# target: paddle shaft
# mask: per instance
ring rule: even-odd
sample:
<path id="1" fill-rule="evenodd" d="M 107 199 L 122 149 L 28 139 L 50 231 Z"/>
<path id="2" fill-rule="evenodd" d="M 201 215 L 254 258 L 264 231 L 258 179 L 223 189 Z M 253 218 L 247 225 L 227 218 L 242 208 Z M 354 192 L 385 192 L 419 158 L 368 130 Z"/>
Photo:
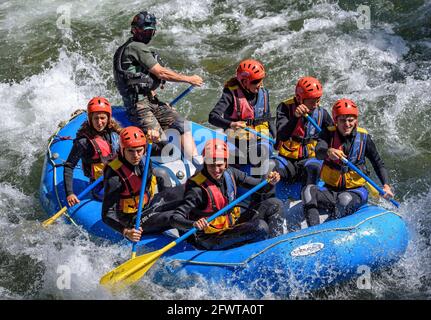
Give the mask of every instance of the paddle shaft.
<path id="1" fill-rule="evenodd" d="M 207 219 L 208 223 L 212 221 L 227 211 L 231 209 L 239 203 L 244 200 L 252 194 L 266 185 L 269 181 L 265 180 L 260 183 L 238 198 L 222 209 L 215 213 Z M 197 232 L 199 230 L 198 229 L 194 227 L 191 229 L 186 233 L 173 242 L 176 244 L 174 245 L 178 244 L 186 239 L 190 236 Z"/>
<path id="2" fill-rule="evenodd" d="M 275 140 L 270 137 L 263 134 L 252 129 L 248 127 L 243 128 L 247 131 L 248 131 L 262 138 L 266 139 L 273 144 L 277 143 L 276 142 Z"/>
<path id="3" fill-rule="evenodd" d="M 139 202 L 138 207 L 138 211 L 136 216 L 135 227 L 136 230 L 139 230 L 142 212 L 142 205 L 144 200 L 146 185 L 149 168 L 149 164 L 151 155 L 152 145 L 152 144 L 151 140 L 148 144 L 145 163 L 144 172 L 142 179 Z M 134 242 L 132 248 L 132 257 L 133 259 L 136 255 L 136 246 L 137 242 Z"/>
<path id="4" fill-rule="evenodd" d="M 103 181 L 103 175 L 100 177 L 84 189 L 77 197 L 80 201 L 85 196 L 96 186 L 102 181 Z M 67 211 L 67 206 L 64 206 L 63 208 L 54 215 L 45 221 L 43 223 L 44 226 L 48 226 L 49 225 L 57 219 L 63 214 Z"/>
<path id="5" fill-rule="evenodd" d="M 185 90 L 178 96 L 173 100 L 170 103 L 171 106 L 175 105 L 176 103 L 186 95 L 192 90 L 194 86 L 192 84 L 190 87 Z"/>
<path id="6" fill-rule="evenodd" d="M 319 134 L 322 131 L 318 124 L 315 121 L 312 117 L 307 114 L 306 113 L 305 117 L 315 128 Z"/>
<path id="7" fill-rule="evenodd" d="M 344 157 L 340 159 L 350 168 L 355 171 L 363 178 L 375 188 L 379 193 L 379 194 L 383 196 L 385 193 L 376 183 L 367 176 L 358 168 L 352 163 L 345 158 Z M 400 205 L 396 200 L 392 199 L 386 199 L 389 201 L 398 208 Z"/>

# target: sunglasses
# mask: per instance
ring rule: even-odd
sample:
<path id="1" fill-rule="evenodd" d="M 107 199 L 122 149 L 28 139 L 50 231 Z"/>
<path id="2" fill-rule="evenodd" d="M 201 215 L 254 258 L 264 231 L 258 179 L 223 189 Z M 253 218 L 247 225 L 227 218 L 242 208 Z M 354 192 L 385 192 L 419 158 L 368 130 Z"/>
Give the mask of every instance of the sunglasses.
<path id="1" fill-rule="evenodd" d="M 263 81 L 263 77 L 262 79 L 258 79 L 250 81 L 251 84 L 256 85 L 262 82 Z"/>

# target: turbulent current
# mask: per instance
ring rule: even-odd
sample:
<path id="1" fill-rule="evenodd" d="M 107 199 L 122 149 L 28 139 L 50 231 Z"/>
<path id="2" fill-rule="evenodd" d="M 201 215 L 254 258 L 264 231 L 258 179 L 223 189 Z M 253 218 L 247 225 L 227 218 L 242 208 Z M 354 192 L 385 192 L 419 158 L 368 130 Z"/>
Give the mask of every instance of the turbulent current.
<path id="1" fill-rule="evenodd" d="M 300 76 L 311 75 L 320 79 L 324 88 L 322 102 L 327 111 L 338 98 L 347 97 L 357 102 L 361 112 L 360 124 L 371 133 L 389 170 L 396 197 L 402 204 L 398 211 L 407 222 L 411 236 L 407 251 L 400 261 L 391 268 L 373 276 L 371 289 L 359 290 L 355 281 L 313 293 L 294 291 L 288 296 L 266 295 L 267 299 L 313 298 L 318 299 L 410 299 L 431 297 L 431 217 L 431 128 L 431 58 L 431 2 L 416 0 L 341 1 L 321 0 L 279 1 L 157 0 L 91 1 L 41 0 L 36 2 L 20 0 L 0 2 L 0 109 L 4 112 L 0 118 L 0 206 L 0 299 L 107 299 L 111 298 L 152 299 L 252 299 L 234 288 L 198 279 L 192 287 L 183 286 L 168 288 L 158 286 L 148 278 L 143 279 L 141 285 L 114 296 L 100 288 L 98 281 L 101 275 L 129 257 L 129 253 L 118 246 L 107 245 L 92 238 L 84 231 L 62 222 L 45 231 L 40 224 L 46 217 L 39 203 L 38 192 L 42 167 L 48 139 L 55 131 L 60 121 L 67 120 L 74 110 L 84 108 L 89 99 L 97 95 L 105 96 L 116 105 L 122 102 L 113 82 L 112 60 L 115 49 L 127 39 L 132 16 L 144 8 L 154 12 L 158 19 L 158 29 L 152 44 L 170 68 L 186 74 L 198 74 L 204 78 L 204 87 L 194 90 L 177 105 L 184 116 L 196 122 L 207 123 L 209 112 L 219 98 L 224 81 L 233 75 L 239 60 L 251 57 L 262 61 L 267 71 L 265 85 L 270 91 L 271 107 L 274 111 L 279 102 L 292 95 L 296 81 Z M 169 101 L 185 89 L 187 84 L 169 83 L 159 93 L 163 101 Z M 72 273 L 69 284 L 59 280 L 65 270 Z"/>

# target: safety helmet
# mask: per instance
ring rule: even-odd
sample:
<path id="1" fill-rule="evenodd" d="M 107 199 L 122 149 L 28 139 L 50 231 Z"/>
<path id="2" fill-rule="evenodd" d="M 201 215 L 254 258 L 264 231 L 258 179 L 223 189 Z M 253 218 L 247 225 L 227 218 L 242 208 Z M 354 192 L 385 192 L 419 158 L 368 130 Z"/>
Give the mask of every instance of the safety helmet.
<path id="1" fill-rule="evenodd" d="M 335 122 L 338 116 L 343 115 L 352 115 L 356 117 L 358 117 L 358 108 L 355 103 L 351 100 L 343 98 L 344 99 L 337 100 L 333 106 L 332 109 L 332 116 Z"/>
<path id="2" fill-rule="evenodd" d="M 242 61 L 241 61 L 237 68 L 236 73 L 236 78 L 243 86 L 244 84 L 241 80 L 246 80 L 245 83 L 245 88 L 248 89 L 250 88 L 250 83 L 251 81 L 263 79 L 265 76 L 265 70 L 263 66 L 259 61 L 252 59 L 247 59 Z"/>
<path id="3" fill-rule="evenodd" d="M 111 105 L 107 99 L 103 97 L 93 97 L 88 103 L 87 106 L 87 111 L 88 115 L 95 112 L 105 112 L 109 114 L 110 118 L 112 114 L 112 110 Z"/>
<path id="4" fill-rule="evenodd" d="M 302 103 L 304 99 L 314 99 L 319 98 L 321 97 L 323 93 L 323 89 L 321 84 L 318 79 L 317 79 L 313 77 L 303 77 L 298 80 L 295 91 L 295 94 L 297 99 L 299 103 Z"/>
<path id="5" fill-rule="evenodd" d="M 145 135 L 141 129 L 132 125 L 121 130 L 120 135 L 120 147 L 122 151 L 126 148 L 146 147 L 146 139 Z"/>
<path id="6" fill-rule="evenodd" d="M 210 163 L 215 163 L 216 160 L 221 159 L 227 160 L 229 156 L 229 154 L 228 147 L 226 142 L 220 139 L 215 138 L 210 140 L 206 142 L 202 152 L 202 156 L 203 156 L 205 162 Z"/>
<path id="7" fill-rule="evenodd" d="M 147 30 L 156 30 L 156 19 L 155 15 L 150 13 L 146 11 L 142 11 L 135 15 L 131 23 L 132 32 L 132 34 L 134 29 Z"/>

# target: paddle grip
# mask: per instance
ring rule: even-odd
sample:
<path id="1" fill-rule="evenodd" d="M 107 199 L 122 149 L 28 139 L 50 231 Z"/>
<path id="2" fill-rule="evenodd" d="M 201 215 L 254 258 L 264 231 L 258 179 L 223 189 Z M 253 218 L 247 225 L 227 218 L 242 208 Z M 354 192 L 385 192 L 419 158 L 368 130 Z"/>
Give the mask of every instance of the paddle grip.
<path id="1" fill-rule="evenodd" d="M 305 117 L 315 128 L 318 132 L 319 134 L 322 131 L 318 124 L 316 123 L 314 119 L 307 114 L 306 113 Z"/>

